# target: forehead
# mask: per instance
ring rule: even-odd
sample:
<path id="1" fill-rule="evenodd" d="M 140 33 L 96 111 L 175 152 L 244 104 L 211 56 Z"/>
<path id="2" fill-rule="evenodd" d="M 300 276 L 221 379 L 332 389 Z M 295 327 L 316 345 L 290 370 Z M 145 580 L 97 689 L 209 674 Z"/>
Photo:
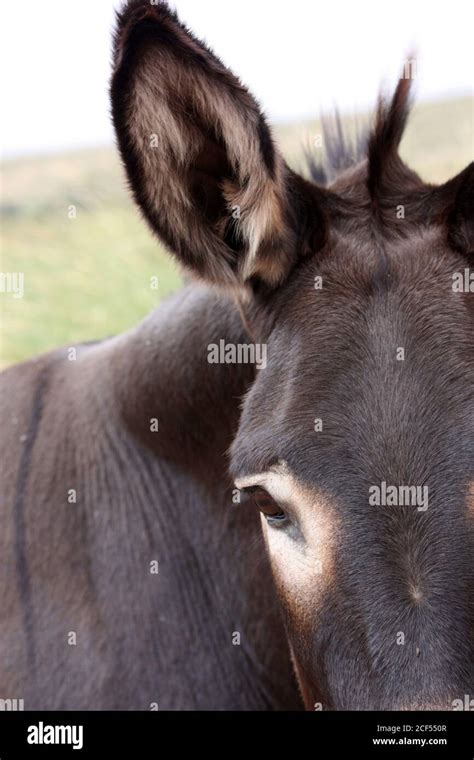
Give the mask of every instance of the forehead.
<path id="1" fill-rule="evenodd" d="M 377 477 L 397 470 L 417 483 L 422 475 L 420 462 L 424 459 L 445 469 L 448 460 L 465 474 L 474 462 L 472 377 L 474 373 L 474 341 L 472 295 L 453 292 L 453 274 L 463 267 L 462 259 L 446 250 L 435 235 L 420 235 L 411 239 L 395 241 L 386 246 L 384 260 L 371 248 L 340 237 L 327 255 L 307 263 L 278 294 L 275 305 L 276 318 L 267 341 L 267 368 L 260 370 L 245 402 L 240 427 L 232 452 L 233 474 L 242 475 L 264 470 L 281 459 L 305 481 L 346 484 Z"/>

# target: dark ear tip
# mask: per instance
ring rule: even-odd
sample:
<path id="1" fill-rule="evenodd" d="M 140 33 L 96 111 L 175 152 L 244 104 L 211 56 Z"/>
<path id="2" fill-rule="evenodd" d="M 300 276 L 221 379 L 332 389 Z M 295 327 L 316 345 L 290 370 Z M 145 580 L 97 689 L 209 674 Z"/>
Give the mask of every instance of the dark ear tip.
<path id="1" fill-rule="evenodd" d="M 150 0 L 127 0 L 117 12 L 119 23 L 126 24 L 132 21 L 138 21 L 145 17 L 152 18 L 159 20 L 166 17 L 176 19 L 176 13 L 170 7 L 167 0 L 158 0 L 155 2 L 150 2 Z"/>
<path id="2" fill-rule="evenodd" d="M 159 0 L 153 4 L 148 0 L 128 0 L 116 13 L 116 24 L 114 36 L 114 60 L 116 66 L 120 64 L 123 50 L 129 39 L 132 32 L 136 32 L 140 25 L 152 25 L 158 27 L 168 20 L 173 22 L 179 25 L 179 20 L 175 11 L 173 11 L 165 0 Z"/>
<path id="3" fill-rule="evenodd" d="M 165 0 L 161 0 L 153 4 L 148 0 L 126 0 L 122 7 L 117 10 L 116 15 L 119 29 L 127 24 L 138 22 L 146 18 L 158 20 L 167 17 L 175 17 L 176 15 L 170 8 L 168 4 Z"/>

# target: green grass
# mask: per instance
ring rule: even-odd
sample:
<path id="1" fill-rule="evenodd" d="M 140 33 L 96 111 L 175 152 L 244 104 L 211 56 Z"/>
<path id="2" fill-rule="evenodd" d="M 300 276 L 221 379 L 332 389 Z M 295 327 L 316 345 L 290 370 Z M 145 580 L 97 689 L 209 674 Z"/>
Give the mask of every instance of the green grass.
<path id="1" fill-rule="evenodd" d="M 116 153 L 110 148 L 11 161 L 3 164 L 1 250 L 0 272 L 24 272 L 25 282 L 24 298 L 14 299 L 10 293 L 0 293 L 1 338 L 0 364 L 4 366 L 59 345 L 69 345 L 118 333 L 136 324 L 166 295 L 181 285 L 178 270 L 142 221 L 129 196 Z M 471 160 L 470 149 L 472 138 L 472 102 L 466 98 L 438 103 L 424 104 L 415 109 L 401 153 L 426 181 L 442 182 L 459 171 Z M 318 121 L 300 126 L 285 126 L 277 130 L 284 154 L 295 168 L 302 168 L 302 145 L 313 143 L 320 129 Z M 70 204 L 76 206 L 76 218 L 68 218 Z M 150 286 L 152 277 L 158 277 L 158 291 Z"/>
<path id="2" fill-rule="evenodd" d="M 158 303 L 159 299 L 179 286 L 179 276 L 170 259 L 159 248 L 131 205 L 122 207 L 102 207 L 90 212 L 78 208 L 76 219 L 67 219 L 67 209 L 20 219 L 16 217 L 5 220 L 2 237 L 7 252 L 2 261 L 2 271 L 25 272 L 24 298 L 15 299 L 9 294 L 2 294 L 2 358 L 4 362 L 13 362 L 53 347 L 106 336 L 126 329 L 136 323 Z M 151 288 L 153 276 L 158 278 L 158 290 Z"/>
<path id="3" fill-rule="evenodd" d="M 11 162 L 2 167 L 7 193 L 3 194 L 2 247 L 1 272 L 24 272 L 24 298 L 17 298 L 2 292 L 0 301 L 2 322 L 0 360 L 3 366 L 60 345 L 101 338 L 127 329 L 143 318 L 161 299 L 181 285 L 178 269 L 149 231 L 128 195 L 120 165 L 114 151 L 110 149 Z M 77 208 L 75 218 L 70 215 L 71 204 Z"/>

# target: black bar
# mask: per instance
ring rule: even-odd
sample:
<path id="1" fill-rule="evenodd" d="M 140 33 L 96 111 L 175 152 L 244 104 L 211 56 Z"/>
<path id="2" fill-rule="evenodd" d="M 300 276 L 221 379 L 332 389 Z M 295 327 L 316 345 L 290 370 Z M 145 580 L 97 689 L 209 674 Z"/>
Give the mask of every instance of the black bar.
<path id="1" fill-rule="evenodd" d="M 450 758 L 461 760 L 473 759 L 473 712 L 347 712 L 255 713 L 203 712 L 0 712 L 0 760 L 16 760 L 20 758 L 114 757 L 147 758 L 173 758 L 175 752 L 185 752 L 193 759 L 198 752 L 216 752 L 221 756 L 238 754 L 244 759 L 259 746 L 267 758 L 270 750 L 289 751 L 291 760 L 299 751 L 317 760 L 332 760 L 332 754 L 349 758 L 356 756 L 367 757 Z M 71 743 L 46 744 L 50 738 Z M 43 740 L 42 744 L 28 743 L 28 736 L 32 740 Z M 66 727 L 56 732 L 56 726 Z M 79 747 L 73 750 L 73 742 Z"/>

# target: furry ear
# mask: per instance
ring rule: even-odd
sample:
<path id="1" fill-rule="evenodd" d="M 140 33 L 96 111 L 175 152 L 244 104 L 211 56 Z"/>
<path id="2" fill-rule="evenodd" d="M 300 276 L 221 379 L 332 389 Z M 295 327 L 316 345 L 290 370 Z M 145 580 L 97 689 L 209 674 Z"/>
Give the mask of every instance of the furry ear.
<path id="1" fill-rule="evenodd" d="M 114 50 L 114 71 L 111 86 L 112 113 L 120 151 L 135 198 L 151 227 L 185 266 L 209 281 L 223 285 L 235 285 L 256 278 L 271 286 L 279 284 L 286 276 L 302 250 L 314 244 L 308 238 L 309 206 L 313 205 L 311 186 L 289 171 L 274 145 L 269 128 L 255 100 L 236 78 L 207 47 L 193 36 L 163 1 L 153 5 L 147 0 L 129 0 L 118 16 Z M 310 218 L 319 217 L 316 209 Z"/>

